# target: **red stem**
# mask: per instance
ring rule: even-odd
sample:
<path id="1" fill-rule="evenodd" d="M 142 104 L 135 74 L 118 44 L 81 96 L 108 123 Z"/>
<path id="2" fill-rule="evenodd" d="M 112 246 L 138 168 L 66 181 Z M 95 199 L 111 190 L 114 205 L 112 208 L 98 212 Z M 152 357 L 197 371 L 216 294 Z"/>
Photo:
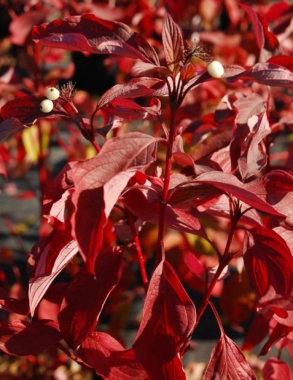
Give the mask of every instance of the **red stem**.
<path id="1" fill-rule="evenodd" d="M 135 245 L 138 261 L 141 275 L 144 288 L 147 293 L 148 285 L 148 280 L 145 268 L 145 263 L 140 243 L 136 227 L 134 223 L 133 217 L 131 213 L 127 212 L 129 224 L 132 232 L 133 238 Z"/>
<path id="2" fill-rule="evenodd" d="M 81 128 L 79 127 L 80 130 L 85 138 L 92 144 L 95 149 L 97 153 L 99 153 L 101 149 L 95 140 L 93 136 L 90 132 L 78 110 L 72 102 L 67 102 L 63 105 L 62 105 L 65 110 L 66 110 L 70 117 L 74 118 L 75 116 L 78 120 L 80 122 L 76 125 L 81 126 Z"/>
<path id="3" fill-rule="evenodd" d="M 158 263 L 165 258 L 165 253 L 163 249 L 162 250 L 163 245 L 163 241 L 165 222 L 165 212 L 167 204 L 168 193 L 172 166 L 172 150 L 175 137 L 175 119 L 176 111 L 177 107 L 171 104 L 170 127 L 170 132 L 168 138 L 167 150 L 166 155 L 166 162 L 164 180 L 164 185 L 160 208 L 158 231 L 157 258 L 156 261 Z"/>
<path id="4" fill-rule="evenodd" d="M 202 302 L 197 312 L 197 320 L 195 325 L 195 329 L 196 328 L 209 302 L 212 292 L 222 273 L 225 268 L 229 263 L 234 256 L 230 253 L 230 248 L 236 227 L 238 221 L 240 217 L 240 214 L 238 214 L 238 208 L 236 208 L 231 216 L 231 226 L 230 230 L 223 255 L 219 256 L 219 265 L 215 274 L 209 286 Z"/>
<path id="5" fill-rule="evenodd" d="M 206 308 L 209 303 L 209 300 L 213 291 L 214 288 L 222 272 L 227 264 L 223 263 L 220 263 L 214 276 L 212 281 L 209 286 L 204 298 L 204 299 L 199 308 L 197 312 L 197 320 L 195 325 L 195 329 L 196 328 Z"/>

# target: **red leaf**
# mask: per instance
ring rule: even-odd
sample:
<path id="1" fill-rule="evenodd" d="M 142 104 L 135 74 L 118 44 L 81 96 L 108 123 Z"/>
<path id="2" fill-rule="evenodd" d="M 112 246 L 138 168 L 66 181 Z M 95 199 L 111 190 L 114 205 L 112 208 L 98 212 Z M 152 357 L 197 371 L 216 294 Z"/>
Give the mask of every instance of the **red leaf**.
<path id="1" fill-rule="evenodd" d="M 280 51 L 279 43 L 278 39 L 273 33 L 269 31 L 269 25 L 265 18 L 254 11 L 252 8 L 245 4 L 241 3 L 240 6 L 247 12 L 250 17 L 252 21 L 255 32 L 257 42 L 259 48 L 261 52 L 261 61 L 267 60 L 270 56 L 278 54 Z"/>
<path id="2" fill-rule="evenodd" d="M 26 95 L 19 98 L 14 99 L 8 102 L 1 108 L 0 115 L 3 119 L 17 119 L 22 123 L 26 125 L 31 125 L 39 118 L 50 117 L 54 117 L 57 115 L 61 115 L 66 116 L 66 113 L 55 109 L 48 113 L 43 113 L 40 109 L 40 104 L 44 97 L 40 96 L 30 95 Z M 12 125 L 16 127 L 19 123 L 14 120 L 12 120 L 13 124 Z"/>
<path id="3" fill-rule="evenodd" d="M 154 78 L 144 77 L 136 78 L 131 80 L 125 84 L 118 84 L 114 86 L 103 94 L 98 103 L 96 108 L 100 108 L 111 102 L 114 98 L 133 98 L 150 96 L 154 96 L 156 90 L 162 87 L 165 83 L 163 80 Z"/>
<path id="4" fill-rule="evenodd" d="M 266 363 L 262 371 L 264 380 L 277 380 L 281 379 L 292 380 L 292 372 L 288 364 L 276 358 L 269 358 Z"/>
<path id="5" fill-rule="evenodd" d="M 278 211 L 284 215 L 286 215 L 286 219 L 282 223 L 289 228 L 292 228 L 293 224 L 293 208 L 292 210 L 293 202 L 293 176 L 285 171 L 279 170 L 274 170 L 264 176 L 262 181 L 264 188 L 263 192 L 259 189 L 254 188 L 253 190 L 258 194 L 258 192 L 262 192 L 258 195 L 263 198 L 270 204 Z"/>
<path id="6" fill-rule="evenodd" d="M 263 341 L 267 336 L 269 332 L 269 320 L 264 318 L 261 314 L 255 314 L 254 318 L 244 338 L 244 340 L 240 348 L 244 351 L 249 351 L 253 348 L 255 347 Z"/>
<path id="7" fill-rule="evenodd" d="M 60 20 L 55 20 L 51 23 L 47 23 L 34 27 L 32 33 L 32 39 L 37 43 L 47 46 L 66 49 L 67 50 L 80 51 L 99 54 L 118 54 L 132 58 L 137 58 L 143 61 L 159 65 L 159 60 L 155 51 L 143 37 L 133 31 L 126 25 L 122 23 L 114 21 L 109 21 L 101 19 L 92 14 L 85 14 L 81 16 L 73 16 Z"/>
<path id="8" fill-rule="evenodd" d="M 178 354 L 186 343 L 194 327 L 196 317 L 194 305 L 183 288 L 174 270 L 169 263 L 164 261 L 159 264 L 154 273 L 150 282 L 148 291 L 144 306 L 142 319 L 133 347 L 136 357 L 143 366 L 147 373 L 150 380 L 186 379 Z"/>
<path id="9" fill-rule="evenodd" d="M 43 298 L 40 302 L 37 308 L 36 315 L 38 320 L 44 319 L 48 319 L 58 321 L 58 316 L 63 298 L 66 290 L 68 286 L 68 283 L 57 282 L 52 284 L 46 292 Z"/>
<path id="10" fill-rule="evenodd" d="M 1 122 L 0 127 L 0 141 L 2 141 L 6 139 L 9 135 L 15 132 L 24 128 L 24 126 L 17 118 L 11 117 Z"/>
<path id="11" fill-rule="evenodd" d="M 62 337 L 59 331 L 57 322 L 48 320 L 38 320 L 30 322 L 17 320 L 0 324 L 0 349 L 8 354 L 22 356 L 39 354 L 43 350 L 58 342 Z"/>
<path id="12" fill-rule="evenodd" d="M 259 301 L 258 306 L 258 312 L 264 314 L 268 319 L 272 317 L 279 323 L 288 326 L 293 326 L 293 296 L 292 294 L 281 296 L 283 295 L 278 295 L 271 286 L 266 295 L 262 297 Z"/>
<path id="13" fill-rule="evenodd" d="M 132 132 L 122 137 L 113 138 L 107 141 L 103 147 L 99 155 L 91 159 L 76 164 L 72 177 L 76 190 L 73 195 L 72 200 L 75 207 L 75 211 L 71 217 L 73 231 L 72 232 L 78 243 L 80 250 L 86 261 L 89 272 L 94 274 L 94 263 L 102 244 L 103 230 L 109 215 L 112 209 L 129 180 L 139 168 L 128 168 L 133 162 L 149 145 L 153 144 L 158 140 L 151 136 L 137 132 Z"/>
<path id="14" fill-rule="evenodd" d="M 9 29 L 11 35 L 10 38 L 10 42 L 15 45 L 23 45 L 26 41 L 30 33 L 33 26 L 41 22 L 45 21 L 46 17 L 52 12 L 52 8 L 43 6 L 36 10 L 32 10 L 34 11 L 29 10 L 19 15 L 14 15 L 17 17 L 14 17 L 10 24 Z M 21 29 L 21 33 L 19 32 Z"/>
<path id="15" fill-rule="evenodd" d="M 228 380 L 241 380 L 256 379 L 255 375 L 248 364 L 243 354 L 236 344 L 225 334 L 222 332 L 221 336 L 212 351 L 210 360 L 204 373 L 203 380 L 223 379 Z"/>
<path id="16" fill-rule="evenodd" d="M 239 170 L 241 174 L 242 179 L 245 180 L 257 174 L 264 168 L 267 163 L 267 155 L 264 150 L 260 148 L 260 145 L 263 140 L 271 131 L 266 113 L 265 112 L 260 115 L 252 117 L 248 122 L 249 127 L 254 130 L 246 140 L 247 147 L 243 155 L 238 159 Z"/>
<path id="17" fill-rule="evenodd" d="M 293 257 L 288 247 L 283 239 L 275 232 L 269 229 L 260 227 L 258 228 L 253 228 L 247 233 L 244 245 L 244 261 L 248 276 L 259 296 L 265 295 L 271 286 L 275 289 L 276 293 L 281 295 L 290 294 L 293 288 Z"/>
<path id="18" fill-rule="evenodd" d="M 278 323 L 274 328 L 269 337 L 267 341 L 263 347 L 259 355 L 261 356 L 263 355 L 267 355 L 267 354 L 270 350 L 273 344 L 274 344 L 281 339 L 286 337 L 293 331 L 293 327 L 286 326 Z"/>
<path id="19" fill-rule="evenodd" d="M 248 178 L 258 173 L 264 166 L 266 164 L 267 156 L 260 148 L 260 144 L 266 135 L 268 135 L 271 131 L 266 114 L 266 102 L 263 98 L 256 94 L 249 95 L 251 96 L 235 100 L 232 107 L 238 111 L 235 121 L 236 125 L 233 132 L 233 136 L 230 147 L 231 163 L 233 171 L 238 166 L 243 180 Z"/>
<path id="20" fill-rule="evenodd" d="M 164 21 L 162 33 L 162 40 L 167 64 L 170 71 L 175 74 L 177 74 L 173 72 L 178 68 L 180 63 L 184 57 L 184 46 L 181 31 L 177 24 L 173 20 L 171 16 L 168 13 Z"/>
<path id="21" fill-rule="evenodd" d="M 235 75 L 226 76 L 226 80 L 230 81 L 234 81 L 240 79 L 244 80 L 255 81 L 261 84 L 271 86 L 292 87 L 293 83 L 293 72 L 284 67 L 268 62 L 261 62 L 256 64 L 249 69 L 245 71 L 245 70 Z M 227 71 L 226 67 L 224 71 Z"/>
<path id="22" fill-rule="evenodd" d="M 123 251 L 118 247 L 102 249 L 95 264 L 95 276 L 91 275 L 84 266 L 78 273 L 77 273 L 68 287 L 64 297 L 58 319 L 63 336 L 70 346 L 74 348 L 81 344 L 94 329 L 96 325 L 97 320 L 108 297 L 117 284 L 121 275 Z"/>
<path id="23" fill-rule="evenodd" d="M 59 231 L 53 234 L 52 237 L 44 248 L 39 257 L 36 266 L 34 276 L 30 279 L 29 288 L 29 296 L 31 315 L 33 316 L 36 308 L 45 293 L 50 285 L 57 276 L 78 252 L 78 247 L 76 242 L 71 237 L 64 233 Z M 64 240 L 60 239 L 63 237 Z"/>
<path id="24" fill-rule="evenodd" d="M 19 299 L 13 298 L 7 298 L 3 299 L 0 299 L 0 308 L 11 313 L 14 313 L 22 315 L 27 315 L 30 313 L 29 306 L 28 298 Z"/>
<path id="25" fill-rule="evenodd" d="M 96 132 L 105 137 L 111 129 L 117 128 L 123 125 L 123 120 L 127 120 L 131 121 L 139 119 L 145 119 L 148 117 L 158 117 L 161 112 L 161 103 L 159 99 L 153 98 L 151 106 L 147 107 L 143 107 L 131 100 L 122 98 L 115 98 L 101 110 L 103 115 L 104 122 L 104 126 L 102 127 L 95 128 L 95 132 Z"/>
<path id="26" fill-rule="evenodd" d="M 231 174 L 216 171 L 212 171 L 200 175 L 196 178 L 195 182 L 200 183 L 205 183 L 215 187 L 233 195 L 240 200 L 257 209 L 264 212 L 269 213 L 275 215 L 284 216 L 273 207 L 259 196 L 258 197 L 258 192 L 262 194 L 264 193 L 264 184 L 260 181 L 254 181 L 246 185 L 240 181 L 234 176 Z"/>
<path id="27" fill-rule="evenodd" d="M 270 58 L 267 62 L 272 64 L 284 67 L 293 72 L 293 57 L 291 56 L 280 55 L 278 56 L 274 56 Z"/>
<path id="28" fill-rule="evenodd" d="M 50 186 L 47 186 L 44 197 L 43 206 L 45 214 L 49 215 L 54 203 L 61 202 L 62 205 L 62 197 L 65 203 L 65 198 L 67 199 L 68 192 L 66 191 L 72 192 L 74 191 L 73 186 L 73 181 L 71 178 L 74 167 L 79 163 L 76 161 L 72 161 L 65 165 L 65 166 L 58 174 L 50 183 Z"/>
<path id="29" fill-rule="evenodd" d="M 252 22 L 254 29 L 256 39 L 259 49 L 262 49 L 264 45 L 264 38 L 263 27 L 260 21 L 259 22 L 258 14 L 249 6 L 245 4 L 241 3 L 240 2 L 240 6 L 246 11 L 250 18 Z"/>
<path id="30" fill-rule="evenodd" d="M 146 221 L 154 224 L 158 224 L 160 211 L 160 204 L 159 199 L 157 199 L 150 201 L 140 189 L 134 188 L 127 192 L 123 195 L 122 199 L 124 203 L 131 212 L 138 218 L 143 221 Z M 201 225 L 198 219 L 193 216 L 189 213 L 185 211 L 178 208 L 177 209 L 167 204 L 165 211 L 165 225 L 170 228 L 177 230 L 195 234 L 200 235 L 206 237 L 204 230 Z"/>
<path id="31" fill-rule="evenodd" d="M 124 380 L 145 380 L 147 376 L 141 365 L 137 361 L 132 349 L 127 350 L 111 336 L 102 332 L 93 332 L 82 344 L 78 351 L 79 356 L 94 369 L 99 375 L 111 380 L 115 380 L 119 379 Z"/>

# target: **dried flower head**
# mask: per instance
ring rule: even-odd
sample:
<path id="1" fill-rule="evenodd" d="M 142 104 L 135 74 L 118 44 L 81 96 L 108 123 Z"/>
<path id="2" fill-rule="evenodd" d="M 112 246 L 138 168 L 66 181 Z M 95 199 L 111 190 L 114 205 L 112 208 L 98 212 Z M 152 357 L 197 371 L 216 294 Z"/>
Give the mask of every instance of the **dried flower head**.
<path id="1" fill-rule="evenodd" d="M 196 57 L 206 62 L 210 62 L 214 59 L 213 58 L 206 48 L 206 47 L 201 44 L 198 43 L 197 39 L 193 38 L 193 42 L 191 45 L 187 43 L 187 49 L 185 50 L 184 57 L 184 63 L 187 63 L 192 57 Z"/>
<path id="2" fill-rule="evenodd" d="M 60 94 L 60 98 L 63 100 L 67 101 L 71 101 L 75 95 L 76 93 L 75 85 L 73 82 L 69 81 L 69 82 L 65 84 L 61 87 Z"/>

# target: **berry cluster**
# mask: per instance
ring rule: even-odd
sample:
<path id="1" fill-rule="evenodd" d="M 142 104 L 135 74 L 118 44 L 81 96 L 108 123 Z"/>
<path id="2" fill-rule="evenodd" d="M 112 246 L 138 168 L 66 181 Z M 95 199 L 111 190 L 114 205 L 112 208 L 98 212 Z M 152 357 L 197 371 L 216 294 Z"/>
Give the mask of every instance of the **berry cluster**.
<path id="1" fill-rule="evenodd" d="M 54 105 L 53 101 L 58 99 L 60 95 L 60 91 L 57 88 L 53 87 L 49 87 L 51 88 L 47 88 L 45 93 L 46 99 L 43 100 L 40 104 L 40 108 L 42 112 L 47 113 L 51 112 L 53 110 L 54 106 Z"/>

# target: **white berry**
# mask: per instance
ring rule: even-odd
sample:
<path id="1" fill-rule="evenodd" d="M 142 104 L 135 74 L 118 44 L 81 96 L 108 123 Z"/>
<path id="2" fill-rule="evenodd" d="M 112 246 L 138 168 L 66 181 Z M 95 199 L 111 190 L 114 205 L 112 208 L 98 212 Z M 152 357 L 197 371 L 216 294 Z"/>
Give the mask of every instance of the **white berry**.
<path id="1" fill-rule="evenodd" d="M 47 88 L 45 92 L 45 96 L 50 100 L 53 101 L 58 99 L 60 95 L 60 91 L 57 88 L 53 87 L 49 87 L 51 88 Z"/>
<path id="2" fill-rule="evenodd" d="M 207 66 L 207 70 L 211 77 L 212 76 L 214 78 L 218 78 L 222 77 L 224 73 L 224 69 L 221 63 L 222 62 L 217 61 L 213 61 Z"/>
<path id="3" fill-rule="evenodd" d="M 44 99 L 40 104 L 40 110 L 45 113 L 48 113 L 52 111 L 54 106 L 53 102 L 49 99 Z"/>

